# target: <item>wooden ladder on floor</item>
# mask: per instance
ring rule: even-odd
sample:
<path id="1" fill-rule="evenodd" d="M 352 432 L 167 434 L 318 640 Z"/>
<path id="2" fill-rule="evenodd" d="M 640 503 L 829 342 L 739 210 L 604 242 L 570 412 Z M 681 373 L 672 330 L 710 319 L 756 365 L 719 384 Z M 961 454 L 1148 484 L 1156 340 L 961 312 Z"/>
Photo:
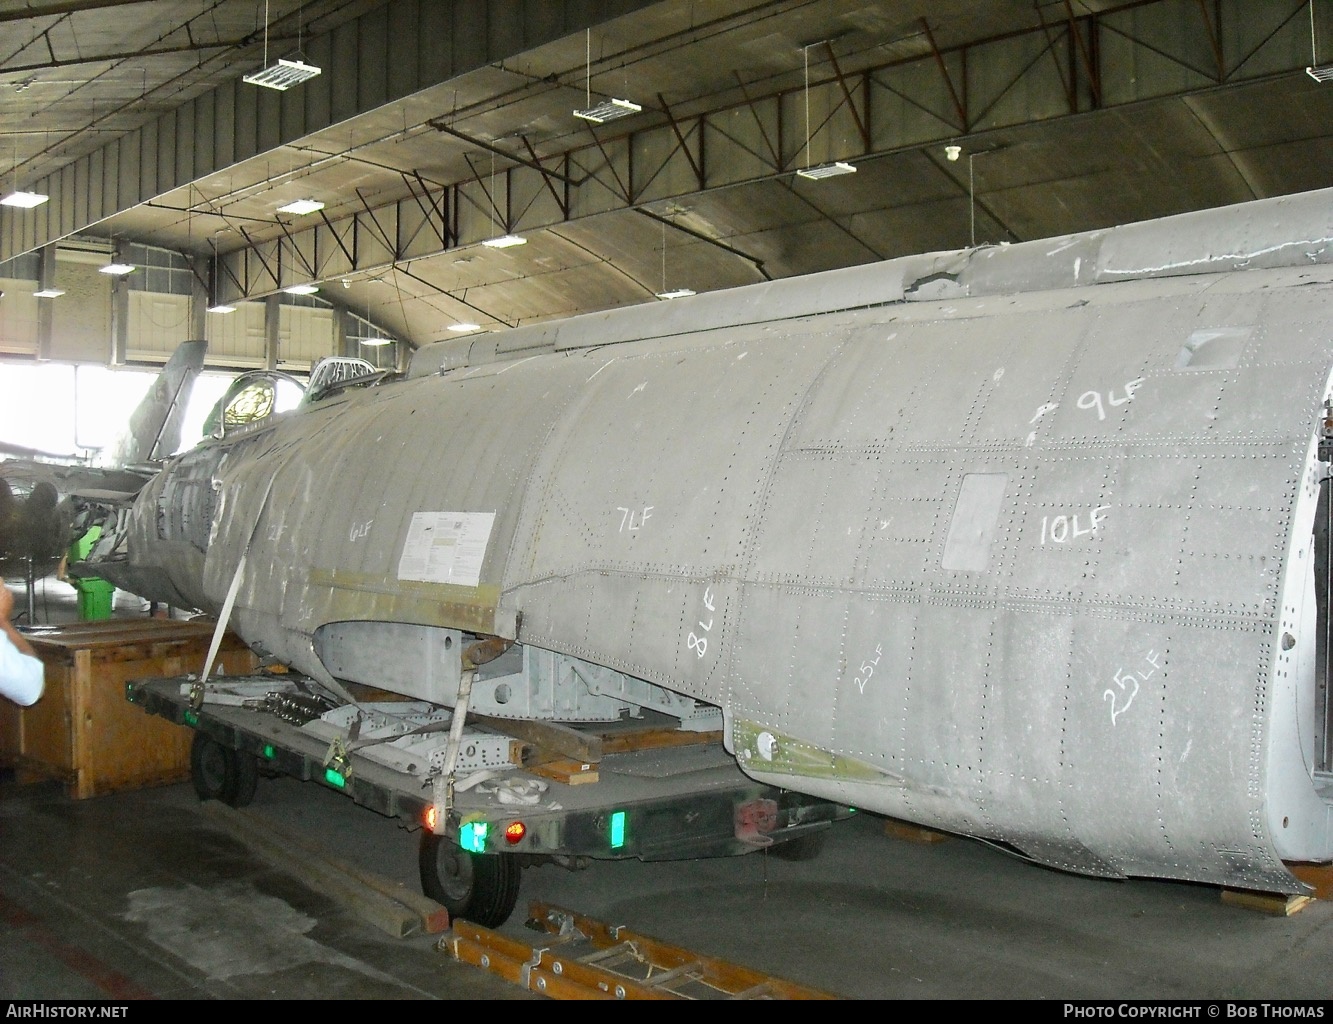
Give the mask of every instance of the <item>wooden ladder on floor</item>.
<path id="1" fill-rule="evenodd" d="M 530 944 L 465 921 L 456 921 L 438 945 L 457 960 L 479 966 L 529 990 L 556 999 L 834 999 L 838 996 L 661 942 L 621 926 L 615 926 L 551 905 L 535 901 L 530 907 L 528 926 L 545 931 L 546 938 Z"/>

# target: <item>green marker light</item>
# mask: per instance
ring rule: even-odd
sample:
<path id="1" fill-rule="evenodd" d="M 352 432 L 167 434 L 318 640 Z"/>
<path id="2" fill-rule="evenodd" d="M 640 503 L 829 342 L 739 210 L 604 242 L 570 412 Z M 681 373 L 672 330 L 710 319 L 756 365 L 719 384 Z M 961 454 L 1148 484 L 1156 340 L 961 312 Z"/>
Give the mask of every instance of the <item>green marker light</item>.
<path id="1" fill-rule="evenodd" d="M 345 788 L 346 780 L 343 775 L 332 768 L 327 768 L 325 772 L 325 780 L 332 785 L 338 788 Z"/>
<path id="2" fill-rule="evenodd" d="M 610 821 L 610 845 L 612 849 L 619 849 L 624 846 L 626 838 L 626 824 L 627 816 L 625 811 L 617 811 L 612 814 Z"/>
<path id="3" fill-rule="evenodd" d="M 272 760 L 275 755 L 275 750 L 272 744 L 266 744 L 263 749 L 263 755 L 265 759 Z"/>
<path id="4" fill-rule="evenodd" d="M 183 716 L 185 723 L 191 726 L 197 726 L 199 719 L 198 714 L 192 710 L 186 710 Z"/>
<path id="5" fill-rule="evenodd" d="M 467 851 L 480 854 L 485 852 L 488 829 L 488 824 L 484 822 L 470 822 L 465 824 L 460 828 L 458 840 L 461 848 Z"/>

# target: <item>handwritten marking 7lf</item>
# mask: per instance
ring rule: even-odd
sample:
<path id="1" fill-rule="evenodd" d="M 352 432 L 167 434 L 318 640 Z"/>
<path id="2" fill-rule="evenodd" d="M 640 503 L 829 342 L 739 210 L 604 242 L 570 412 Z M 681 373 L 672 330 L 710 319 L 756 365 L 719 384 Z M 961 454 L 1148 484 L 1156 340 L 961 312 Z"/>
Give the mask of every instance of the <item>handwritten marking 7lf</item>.
<path id="1" fill-rule="evenodd" d="M 655 506 L 647 506 L 640 511 L 618 506 L 615 510 L 623 513 L 618 532 L 636 532 L 642 528 L 650 517 Z M 636 524 L 636 515 L 639 517 Z"/>

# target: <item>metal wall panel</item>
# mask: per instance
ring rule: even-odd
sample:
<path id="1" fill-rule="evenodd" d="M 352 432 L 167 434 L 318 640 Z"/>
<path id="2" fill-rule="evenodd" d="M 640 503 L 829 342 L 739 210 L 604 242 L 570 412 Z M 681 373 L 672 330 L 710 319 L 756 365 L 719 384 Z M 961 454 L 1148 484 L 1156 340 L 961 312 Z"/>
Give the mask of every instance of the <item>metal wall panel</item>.
<path id="1" fill-rule="evenodd" d="M 7 278 L 0 278 L 0 290 L 5 293 L 4 301 L 0 303 L 0 353 L 35 356 L 38 346 L 38 327 L 39 317 L 38 304 L 42 301 L 33 296 L 34 282 L 30 280 Z"/>
<path id="2" fill-rule="evenodd" d="M 100 151 L 87 160 L 76 162 L 73 166 L 73 184 L 75 195 L 72 214 L 78 223 L 90 223 L 94 220 L 92 198 L 92 187 L 94 168 L 100 166 Z M 97 157 L 99 161 L 94 161 L 93 156 Z"/>
<path id="3" fill-rule="evenodd" d="M 386 81 L 385 86 L 386 98 L 390 100 L 401 99 L 417 91 L 423 80 L 421 76 L 421 54 L 432 46 L 434 41 L 424 38 L 421 33 L 422 9 L 417 5 L 391 5 L 386 8 L 387 24 L 385 32 L 386 48 L 403 51 L 395 55 L 397 59 L 385 61 Z"/>
<path id="4" fill-rule="evenodd" d="M 236 81 L 228 90 L 232 95 L 232 103 L 234 115 L 234 160 L 239 161 L 253 157 L 259 152 L 258 111 L 255 100 L 252 95 L 256 90 L 240 81 Z"/>
<path id="5" fill-rule="evenodd" d="M 1025 35 L 996 45 L 990 59 L 973 62 L 967 65 L 966 94 L 973 130 L 981 130 L 1053 118 L 1068 112 L 1069 106 L 1057 54 L 1052 53 L 1045 37 Z M 1015 77 L 1014 68 L 1024 69 L 1020 76 Z M 1180 88 L 1198 87 L 1199 83 Z"/>
<path id="6" fill-rule="evenodd" d="M 252 87 L 239 97 L 254 104 L 256 124 L 255 128 L 257 153 L 263 153 L 276 149 L 284 140 L 283 130 L 284 126 L 283 112 L 285 93 L 276 93 L 272 90 Z"/>
<path id="7" fill-rule="evenodd" d="M 236 110 L 235 93 L 233 89 L 223 88 L 213 92 L 213 109 L 214 141 L 212 155 L 212 166 L 219 167 L 228 166 L 236 160 Z"/>
<path id="8" fill-rule="evenodd" d="M 164 361 L 182 342 L 191 339 L 189 296 L 137 291 L 129 291 L 128 300 L 126 358 L 130 360 L 155 358 Z"/>
<path id="9" fill-rule="evenodd" d="M 196 109 L 198 101 L 182 105 L 176 110 L 174 131 L 176 143 L 175 148 L 176 156 L 174 172 L 176 183 L 191 182 L 197 175 L 198 170 L 203 164 L 198 159 L 196 128 Z"/>
<path id="10" fill-rule="evenodd" d="M 163 192 L 169 191 L 177 185 L 176 168 L 177 156 L 176 149 L 178 137 L 176 130 L 177 111 L 171 111 L 158 121 L 158 146 L 154 153 L 156 164 L 155 180 L 157 188 Z"/>
<path id="11" fill-rule="evenodd" d="M 357 31 L 357 56 L 354 64 L 358 86 L 357 107 L 362 111 L 375 109 L 389 101 L 388 66 L 399 59 L 409 57 L 421 41 L 412 37 L 392 38 L 389 34 L 389 21 L 386 8 L 380 7 L 353 23 Z M 405 58 L 402 62 L 410 67 L 416 61 Z"/>

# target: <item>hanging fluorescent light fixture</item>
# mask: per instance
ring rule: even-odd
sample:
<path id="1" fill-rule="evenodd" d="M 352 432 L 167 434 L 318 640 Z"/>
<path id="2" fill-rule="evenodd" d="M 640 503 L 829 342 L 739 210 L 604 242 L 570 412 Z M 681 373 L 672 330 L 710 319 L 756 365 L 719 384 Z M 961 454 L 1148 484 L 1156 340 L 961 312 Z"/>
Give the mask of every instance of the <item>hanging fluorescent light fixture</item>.
<path id="1" fill-rule="evenodd" d="M 848 163 L 840 161 L 836 161 L 828 164 L 797 170 L 797 176 L 811 180 L 819 180 L 827 178 L 856 172 L 856 167 Z"/>
<path id="2" fill-rule="evenodd" d="M 282 291 L 289 294 L 298 295 L 310 295 L 319 291 L 318 287 L 312 284 L 298 284 L 284 287 Z"/>
<path id="3" fill-rule="evenodd" d="M 500 236 L 495 236 L 482 241 L 482 245 L 496 249 L 502 249 L 526 244 L 526 237 L 511 233 L 507 233 Z M 490 186 L 488 197 L 491 213 L 491 232 L 498 230 L 496 217 L 495 186 L 495 154 L 492 150 L 491 157 Z"/>
<path id="4" fill-rule="evenodd" d="M 296 215 L 306 215 L 324 209 L 325 204 L 319 201 L 307 198 L 294 201 L 278 208 L 278 212 Z"/>
<path id="5" fill-rule="evenodd" d="M 667 288 L 667 240 L 666 236 L 667 220 L 661 219 L 662 240 L 661 251 L 661 266 L 662 286 L 661 291 L 654 294 L 656 298 L 666 300 L 687 297 L 695 294 L 694 290 L 684 287 L 671 289 Z"/>
<path id="6" fill-rule="evenodd" d="M 321 68 L 298 61 L 278 59 L 275 63 L 255 73 L 243 77 L 245 83 L 281 91 L 285 91 L 293 86 L 300 84 L 322 73 Z"/>
<path id="7" fill-rule="evenodd" d="M 115 276 L 124 276 L 134 271 L 137 268 L 133 265 L 116 262 L 112 262 L 99 268 L 99 272 L 105 274 Z"/>
<path id="8" fill-rule="evenodd" d="M 1317 58 L 1317 40 L 1315 28 L 1314 3 L 1310 0 L 1309 4 L 1312 56 L 1312 64 L 1306 68 L 1307 73 L 1315 82 L 1322 83 L 1333 81 L 1333 64 L 1320 65 Z"/>
<path id="9" fill-rule="evenodd" d="M 237 307 L 223 303 L 219 303 L 207 308 L 207 312 L 221 314 L 233 313 Z"/>
<path id="10" fill-rule="evenodd" d="M 0 199 L 0 205 L 24 209 L 30 209 L 47 202 L 50 197 L 45 194 L 18 189 L 18 171 L 19 163 L 17 134 L 15 134 L 14 147 L 14 186 L 13 191 Z"/>
<path id="11" fill-rule="evenodd" d="M 585 96 L 586 107 L 582 109 L 574 109 L 573 116 L 594 123 L 600 124 L 642 111 L 641 105 L 625 99 L 610 98 L 594 106 L 591 101 L 590 81 L 591 77 L 591 29 L 586 33 Z"/>
<path id="12" fill-rule="evenodd" d="M 360 344 L 371 347 L 381 347 L 393 344 L 393 340 L 385 337 L 374 337 L 360 340 Z"/>
<path id="13" fill-rule="evenodd" d="M 643 106 L 628 100 L 611 98 L 599 104 L 585 109 L 577 109 L 572 112 L 575 117 L 594 123 L 601 124 L 641 111 Z"/>
<path id="14" fill-rule="evenodd" d="M 65 293 L 63 289 L 49 287 L 33 292 L 34 297 L 43 298 L 53 298 L 61 296 Z"/>
<path id="15" fill-rule="evenodd" d="M 813 167 L 808 166 L 811 144 L 810 113 L 810 95 L 808 52 L 810 46 L 815 44 L 808 44 L 802 48 L 804 65 L 805 125 L 805 155 L 807 166 L 797 171 L 797 176 L 810 180 L 819 180 L 857 172 L 852 164 L 841 161 L 835 161 Z"/>
<path id="16" fill-rule="evenodd" d="M 449 326 L 447 330 L 460 333 L 472 332 L 480 329 L 480 325 L 473 323 L 457 323 Z"/>
<path id="17" fill-rule="evenodd" d="M 273 65 L 268 65 L 267 53 L 268 47 L 269 2 L 265 0 L 264 11 L 265 22 L 264 39 L 264 68 L 260 71 L 243 77 L 245 83 L 280 91 L 284 91 L 320 74 L 323 69 L 297 60 L 278 59 Z M 298 54 L 299 50 L 299 22 L 298 24 Z"/>
<path id="18" fill-rule="evenodd" d="M 48 201 L 49 195 L 17 189 L 0 199 L 0 204 L 17 208 L 30 209 L 40 205 Z"/>

